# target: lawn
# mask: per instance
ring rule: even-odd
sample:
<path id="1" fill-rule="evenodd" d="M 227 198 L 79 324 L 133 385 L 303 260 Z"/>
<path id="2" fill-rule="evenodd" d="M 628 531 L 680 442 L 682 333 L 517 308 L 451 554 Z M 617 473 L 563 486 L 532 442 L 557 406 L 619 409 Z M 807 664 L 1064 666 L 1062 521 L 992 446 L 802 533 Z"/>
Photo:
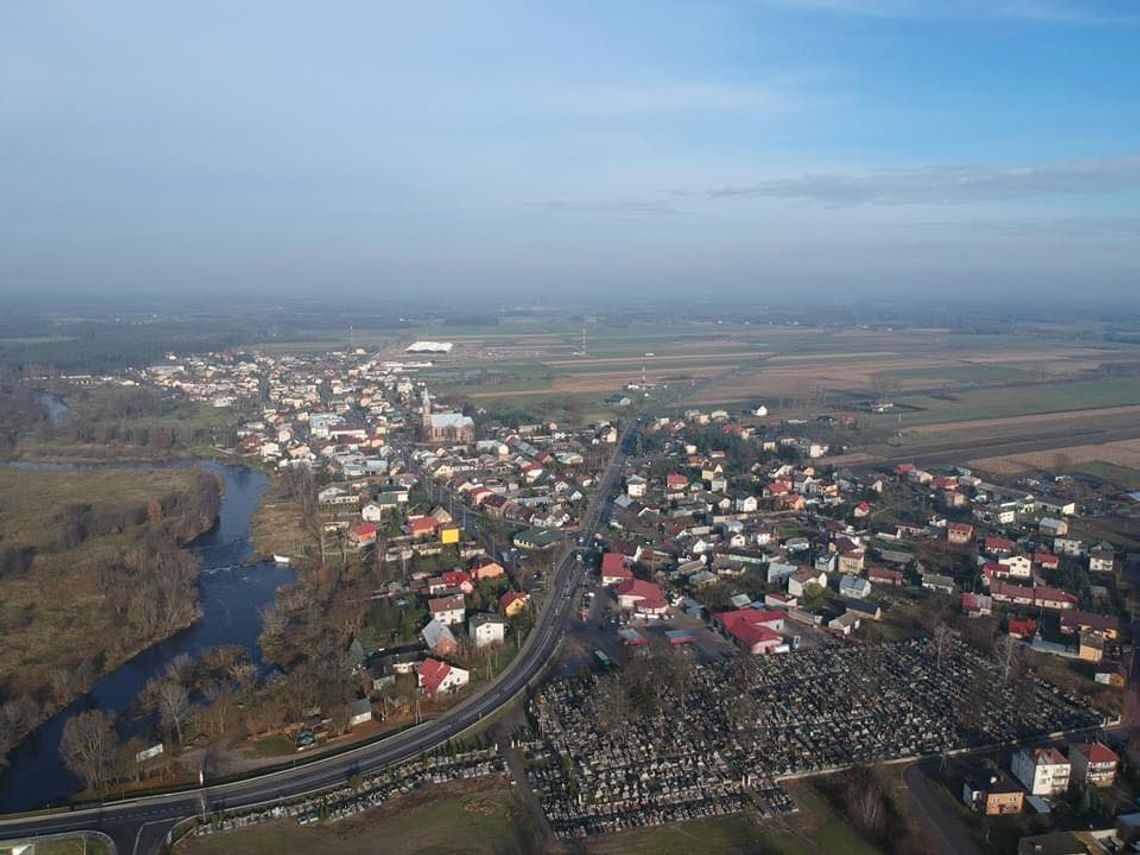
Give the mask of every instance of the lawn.
<path id="1" fill-rule="evenodd" d="M 34 849 L 35 855 L 110 855 L 111 849 L 103 839 L 94 837 L 76 836 L 64 838 L 36 841 Z M 14 851 L 13 844 L 6 844 L 0 843 L 0 855 L 9 855 Z"/>

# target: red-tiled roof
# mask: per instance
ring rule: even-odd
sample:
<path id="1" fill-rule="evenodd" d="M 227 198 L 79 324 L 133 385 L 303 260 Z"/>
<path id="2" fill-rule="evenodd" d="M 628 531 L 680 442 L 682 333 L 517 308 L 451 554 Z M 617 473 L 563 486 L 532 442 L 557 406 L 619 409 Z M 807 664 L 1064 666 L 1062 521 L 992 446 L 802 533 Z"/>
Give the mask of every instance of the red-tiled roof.
<path id="1" fill-rule="evenodd" d="M 419 666 L 419 675 L 423 690 L 430 695 L 436 691 L 450 672 L 450 667 L 447 663 L 427 657 Z"/>
<path id="2" fill-rule="evenodd" d="M 1102 743 L 1098 742 L 1092 743 L 1075 743 L 1072 747 L 1083 755 L 1092 763 L 1119 763 L 1120 759 L 1118 755 Z"/>
<path id="3" fill-rule="evenodd" d="M 529 600 L 529 595 L 523 592 L 512 590 L 501 596 L 501 603 L 504 608 L 519 600 Z"/>
<path id="4" fill-rule="evenodd" d="M 619 597 L 624 596 L 632 597 L 638 600 L 638 606 L 647 609 L 659 609 L 667 607 L 667 602 L 661 590 L 656 584 L 639 579 L 626 579 L 616 589 L 616 593 Z"/>
<path id="5" fill-rule="evenodd" d="M 619 553 L 614 552 L 604 553 L 602 558 L 601 571 L 602 578 L 611 578 L 628 579 L 633 577 L 632 571 L 625 567 L 624 556 Z"/>
<path id="6" fill-rule="evenodd" d="M 464 598 L 461 596 L 453 596 L 449 597 L 435 598 L 429 600 L 429 611 L 433 614 L 444 611 L 461 610 L 465 608 Z"/>

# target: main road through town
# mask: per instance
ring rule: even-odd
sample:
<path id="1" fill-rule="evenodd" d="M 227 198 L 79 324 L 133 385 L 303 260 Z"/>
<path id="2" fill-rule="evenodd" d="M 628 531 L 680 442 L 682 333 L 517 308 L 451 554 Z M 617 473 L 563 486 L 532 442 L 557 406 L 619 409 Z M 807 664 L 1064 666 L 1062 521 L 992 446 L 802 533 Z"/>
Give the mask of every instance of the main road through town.
<path id="1" fill-rule="evenodd" d="M 178 821 L 205 811 L 230 810 L 262 805 L 341 785 L 352 775 L 373 773 L 414 757 L 457 736 L 510 701 L 540 675 L 555 652 L 572 613 L 575 595 L 585 570 L 577 549 L 571 548 L 554 571 L 533 628 L 520 651 L 496 680 L 437 718 L 378 741 L 281 770 L 214 786 L 112 802 L 97 807 L 0 819 L 0 840 L 19 840 L 82 831 L 99 832 L 111 838 L 119 855 L 155 852 Z M 591 543 L 598 527 L 608 518 L 626 459 L 634 444 L 642 418 L 634 416 L 626 427 L 599 482 L 582 520 L 579 545 Z"/>

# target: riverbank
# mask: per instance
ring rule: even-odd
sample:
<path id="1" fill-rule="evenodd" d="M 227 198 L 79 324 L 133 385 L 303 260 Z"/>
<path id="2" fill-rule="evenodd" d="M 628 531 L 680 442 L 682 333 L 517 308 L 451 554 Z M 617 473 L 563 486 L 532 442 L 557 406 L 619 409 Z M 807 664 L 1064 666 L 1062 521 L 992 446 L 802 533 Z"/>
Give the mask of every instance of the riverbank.
<path id="1" fill-rule="evenodd" d="M 32 469 L 0 467 L 0 626 L 5 642 L 0 648 L 0 671 L 4 696 L 20 701 L 24 729 L 32 728 L 83 694 L 94 682 L 148 648 L 191 626 L 201 615 L 197 592 L 197 562 L 178 546 L 204 534 L 214 525 L 221 491 L 218 479 L 197 469 L 93 468 Z M 148 601 L 165 597 L 161 605 Z"/>
<path id="2" fill-rule="evenodd" d="M 45 721 L 9 754 L 10 768 L 0 776 L 0 812 L 24 811 L 76 798 L 84 784 L 65 766 L 59 749 L 65 725 L 79 712 L 95 708 L 115 715 L 120 746 L 132 740 L 150 744 L 163 737 L 153 717 L 132 715 L 136 698 L 149 681 L 165 673 L 171 662 L 198 657 L 222 647 L 246 650 L 257 673 L 264 673 L 258 642 L 263 609 L 273 602 L 277 589 L 296 580 L 292 569 L 254 560 L 249 538 L 250 520 L 269 484 L 265 472 L 243 466 L 204 463 L 201 468 L 224 483 L 224 494 L 215 526 L 174 552 L 184 553 L 202 564 L 192 585 L 201 617 L 132 656 L 123 648 L 127 661 L 107 672 L 69 705 Z M 67 472 L 94 473 L 119 472 L 134 479 L 146 471 L 162 477 L 167 485 L 182 473 L 195 473 L 194 463 L 183 463 L 156 471 L 134 465 L 85 467 Z M 82 657 L 85 653 L 64 630 L 48 655 L 75 652 Z M 124 583 L 117 588 L 131 592 L 132 586 Z"/>
<path id="3" fill-rule="evenodd" d="M 270 558 L 275 555 L 289 557 L 294 564 L 307 558 L 317 558 L 319 550 L 315 535 L 305 529 L 301 504 L 293 497 L 284 478 L 278 474 L 272 474 L 270 487 L 253 516 L 251 527 L 251 541 L 258 554 Z"/>

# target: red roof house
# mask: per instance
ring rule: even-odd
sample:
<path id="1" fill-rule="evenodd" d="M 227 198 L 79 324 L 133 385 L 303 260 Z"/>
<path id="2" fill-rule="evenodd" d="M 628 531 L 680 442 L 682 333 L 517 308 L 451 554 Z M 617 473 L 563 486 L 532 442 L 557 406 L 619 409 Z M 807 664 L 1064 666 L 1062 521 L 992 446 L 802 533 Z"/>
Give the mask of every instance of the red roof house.
<path id="1" fill-rule="evenodd" d="M 372 523 L 363 523 L 352 528 L 349 533 L 349 541 L 358 546 L 362 546 L 374 543 L 376 540 L 378 526 Z"/>
<path id="2" fill-rule="evenodd" d="M 633 572 L 625 566 L 623 554 L 612 552 L 603 554 L 600 573 L 601 583 L 605 586 L 616 584 L 633 578 Z"/>
<path id="3" fill-rule="evenodd" d="M 1013 637 L 1021 639 L 1027 639 L 1033 636 L 1036 632 L 1036 622 L 1031 619 L 1011 618 L 1009 620 L 1008 634 Z"/>
<path id="4" fill-rule="evenodd" d="M 620 583 L 615 590 L 621 609 L 631 610 L 644 615 L 661 615 L 667 610 L 668 604 L 659 586 L 654 583 L 632 578 Z"/>
<path id="5" fill-rule="evenodd" d="M 722 627 L 726 633 L 732 637 L 742 649 L 754 654 L 766 653 L 783 643 L 783 638 L 780 634 L 784 626 L 785 613 L 778 611 L 771 611 L 743 608 L 714 615 L 714 621 Z"/>
<path id="6" fill-rule="evenodd" d="M 419 537 L 434 534 L 437 526 L 438 522 L 434 517 L 428 516 L 414 518 L 409 520 L 408 525 L 408 529 L 410 534 L 415 537 Z"/>

